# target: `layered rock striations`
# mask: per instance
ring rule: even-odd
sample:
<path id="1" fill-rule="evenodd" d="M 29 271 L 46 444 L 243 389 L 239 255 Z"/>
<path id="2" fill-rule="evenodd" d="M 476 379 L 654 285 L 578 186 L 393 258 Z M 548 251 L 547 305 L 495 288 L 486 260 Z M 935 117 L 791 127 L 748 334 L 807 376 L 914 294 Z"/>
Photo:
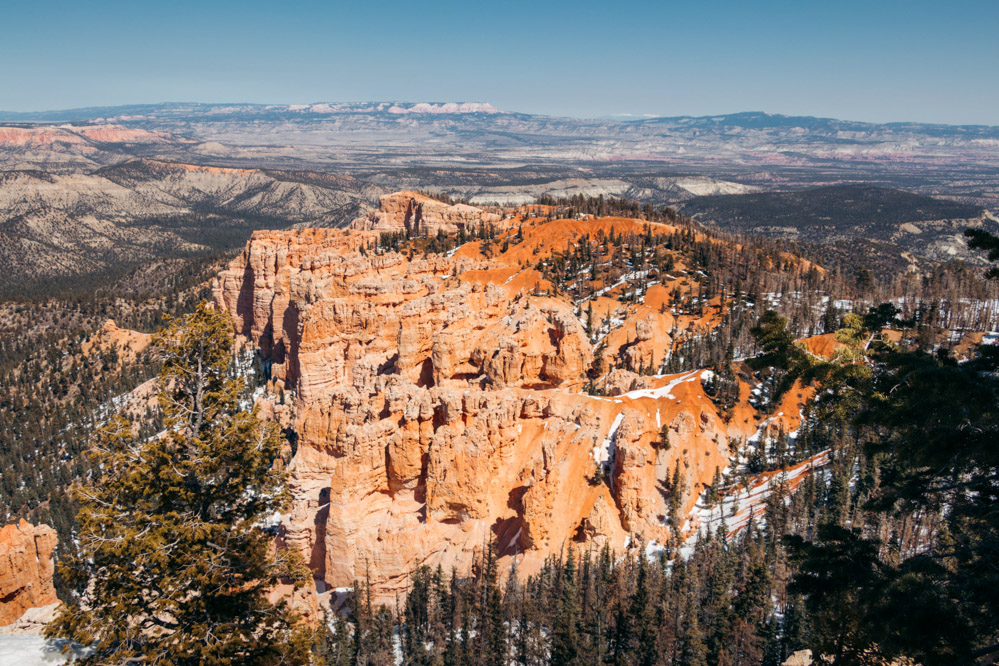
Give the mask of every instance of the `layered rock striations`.
<path id="1" fill-rule="evenodd" d="M 662 544 L 670 537 L 667 522 L 671 493 L 681 492 L 681 511 L 686 515 L 717 469 L 728 466 L 730 439 L 756 432 L 758 417 L 744 404 L 745 418 L 725 420 L 703 390 L 700 371 L 664 377 L 635 377 L 622 386 L 636 389 L 610 398 L 582 393 L 595 351 L 571 300 L 550 295 L 543 277 L 516 255 L 531 243 L 489 259 L 471 243 L 450 256 L 370 251 L 378 231 L 306 230 L 256 233 L 244 251 L 213 284 L 214 297 L 235 319 L 237 331 L 255 343 L 274 382 L 284 388 L 292 408 L 298 450 L 292 463 L 294 506 L 286 521 L 286 541 L 304 551 L 318 579 L 328 587 L 348 587 L 364 576 L 383 600 L 405 589 L 407 576 L 418 564 L 467 570 L 476 551 L 492 540 L 503 558 L 516 557 L 523 572 L 570 545 L 623 548 L 640 540 Z M 662 357 L 664 323 L 636 309 L 639 319 L 625 322 L 638 336 L 641 354 Z M 666 487 L 674 469 L 682 470 L 684 489 Z M 572 240 L 571 234 L 538 241 L 549 249 Z M 587 221 L 574 221 L 561 228 L 585 231 Z M 524 230 L 526 236 L 549 229 L 540 223 Z M 698 323 L 670 321 L 671 330 Z"/>
<path id="2" fill-rule="evenodd" d="M 33 526 L 22 519 L 19 523 L 6 525 L 0 529 L 0 625 L 7 625 L 16 621 L 26 610 L 49 605 L 57 602 L 53 581 L 54 566 L 53 553 L 57 542 L 56 533 L 51 527 L 44 525 Z"/>

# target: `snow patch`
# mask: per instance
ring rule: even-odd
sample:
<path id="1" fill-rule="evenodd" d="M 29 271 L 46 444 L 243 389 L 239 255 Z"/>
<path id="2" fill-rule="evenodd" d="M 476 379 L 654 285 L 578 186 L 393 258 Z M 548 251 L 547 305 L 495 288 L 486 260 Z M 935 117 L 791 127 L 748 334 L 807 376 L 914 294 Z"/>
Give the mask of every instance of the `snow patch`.
<path id="1" fill-rule="evenodd" d="M 61 654 L 63 642 L 50 641 L 41 636 L 33 634 L 21 635 L 0 635 L 0 664 L 4 664 L 20 666 L 42 666 L 67 663 L 70 657 L 77 657 L 84 656 L 84 652 L 78 649 L 71 649 L 70 654 Z"/>
<path id="2" fill-rule="evenodd" d="M 733 535 L 746 527 L 752 519 L 759 523 L 766 506 L 767 499 L 775 488 L 784 483 L 789 484 L 803 475 L 822 468 L 829 464 L 829 448 L 798 464 L 783 471 L 762 474 L 753 479 L 748 487 L 743 487 L 722 496 L 717 505 L 711 507 L 707 505 L 707 489 L 700 495 L 688 520 L 699 527 L 686 541 L 680 553 L 686 558 L 693 553 L 694 545 L 702 532 L 717 530 L 724 520 L 728 535 Z M 682 531 L 686 531 L 687 523 Z"/>
<path id="3" fill-rule="evenodd" d="M 646 398 L 658 399 L 662 398 L 675 399 L 671 391 L 682 383 L 694 381 L 698 379 L 699 370 L 695 370 L 682 375 L 671 381 L 666 385 L 662 387 L 651 389 L 641 389 L 628 392 L 620 395 L 619 397 L 631 399 Z"/>
<path id="4" fill-rule="evenodd" d="M 606 468 L 611 487 L 613 490 L 613 481 L 616 453 L 616 438 L 618 430 L 624 418 L 623 413 L 618 413 L 602 443 L 594 447 L 592 451 L 593 457 L 599 466 Z"/>

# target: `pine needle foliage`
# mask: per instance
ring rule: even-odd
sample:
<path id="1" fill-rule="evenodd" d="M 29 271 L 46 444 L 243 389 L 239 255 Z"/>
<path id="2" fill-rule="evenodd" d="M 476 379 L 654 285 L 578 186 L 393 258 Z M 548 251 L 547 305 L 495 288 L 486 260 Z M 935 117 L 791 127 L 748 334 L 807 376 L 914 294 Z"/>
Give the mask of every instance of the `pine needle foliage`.
<path id="1" fill-rule="evenodd" d="M 243 379 L 233 374 L 233 339 L 229 317 L 203 303 L 191 314 L 171 322 L 153 341 L 162 359 L 158 396 L 167 429 L 159 435 L 144 440 L 136 436 L 137 427 L 124 416 L 114 417 L 94 436 L 90 452 L 100 473 L 75 490 L 80 505 L 78 551 L 61 562 L 62 575 L 76 592 L 45 634 L 93 647 L 84 664 L 294 664 L 310 662 L 310 634 L 286 602 L 271 603 L 267 595 L 282 578 L 303 586 L 308 576 L 298 556 L 276 549 L 262 522 L 288 505 L 287 485 L 281 457 L 283 442 L 275 423 L 264 423 L 255 411 L 239 405 Z"/>

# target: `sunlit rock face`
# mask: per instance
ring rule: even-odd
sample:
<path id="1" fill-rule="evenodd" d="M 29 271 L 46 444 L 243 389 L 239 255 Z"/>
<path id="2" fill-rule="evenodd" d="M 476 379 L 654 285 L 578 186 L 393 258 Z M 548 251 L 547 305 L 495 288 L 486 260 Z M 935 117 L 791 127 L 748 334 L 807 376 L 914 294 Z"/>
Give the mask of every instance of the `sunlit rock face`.
<path id="1" fill-rule="evenodd" d="M 685 482 L 681 509 L 686 515 L 717 469 L 729 464 L 729 439 L 755 433 L 759 418 L 744 400 L 727 423 L 704 392 L 699 371 L 664 377 L 615 377 L 614 385 L 627 392 L 610 398 L 584 394 L 595 350 L 573 301 L 557 295 L 523 256 L 563 246 L 589 225 L 617 225 L 619 234 L 645 223 L 619 219 L 519 225 L 524 240 L 515 248 L 495 253 L 471 242 L 446 255 L 373 251 L 378 230 L 313 230 L 255 233 L 245 250 L 213 283 L 214 300 L 233 315 L 237 332 L 252 340 L 290 407 L 297 448 L 292 465 L 294 505 L 285 522 L 287 541 L 304 552 L 316 575 L 329 587 L 347 587 L 366 576 L 382 600 L 405 590 L 408 573 L 421 564 L 466 570 L 477 552 L 492 540 L 506 563 L 516 556 L 521 571 L 528 571 L 564 548 L 608 545 L 619 551 L 638 542 L 665 544 L 670 493 L 664 483 L 678 464 Z M 671 332 L 705 324 L 700 320 L 659 320 L 659 303 L 629 310 L 613 348 L 649 362 L 661 360 Z"/>
<path id="2" fill-rule="evenodd" d="M 53 583 L 54 564 L 53 553 L 57 542 L 56 531 L 46 525 L 34 526 L 22 519 L 19 523 L 0 527 L 0 626 L 14 623 L 26 610 L 55 603 L 57 599 Z"/>
<path id="3" fill-rule="evenodd" d="M 371 211 L 366 215 L 353 221 L 350 226 L 355 229 L 404 232 L 414 236 L 419 235 L 432 236 L 440 232 L 451 234 L 463 229 L 467 232 L 473 231 L 483 225 L 500 225 L 504 219 L 498 214 L 465 204 L 448 204 L 419 193 L 411 191 L 401 191 L 380 196 L 378 209 Z"/>

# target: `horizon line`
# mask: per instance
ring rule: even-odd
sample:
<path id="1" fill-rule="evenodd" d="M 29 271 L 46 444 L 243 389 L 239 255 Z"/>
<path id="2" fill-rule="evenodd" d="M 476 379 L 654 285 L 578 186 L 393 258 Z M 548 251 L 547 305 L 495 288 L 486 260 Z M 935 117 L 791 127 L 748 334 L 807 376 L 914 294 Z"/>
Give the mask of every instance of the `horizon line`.
<path id="1" fill-rule="evenodd" d="M 499 109 L 488 102 L 476 101 L 422 101 L 418 102 L 403 100 L 366 100 L 362 101 L 318 101 L 305 103 L 232 101 L 227 102 L 177 101 L 143 102 L 15 111 L 0 109 L 0 122 L 60 122 L 58 118 L 32 120 L 30 116 L 82 113 L 100 110 L 105 111 L 138 107 L 200 106 L 209 107 L 272 107 L 293 112 L 307 112 L 309 107 L 325 105 L 349 106 L 354 105 L 407 105 L 411 107 L 421 105 L 441 106 L 448 105 L 480 105 L 489 107 L 493 110 L 417 112 L 413 115 L 521 115 L 554 118 L 568 118 L 578 120 L 610 120 L 618 122 L 639 122 L 653 120 L 689 119 L 698 120 L 739 116 L 758 115 L 776 118 L 798 118 L 870 125 L 912 125 L 954 127 L 995 128 L 999 126 L 986 123 L 952 123 L 909 120 L 876 121 L 856 120 L 831 116 L 774 112 L 758 110 L 747 110 L 695 115 L 689 114 L 671 115 L 625 112 L 592 116 L 563 115 Z M 321 114 L 335 114 L 335 110 L 315 112 Z M 87 120 L 107 120 L 97 116 Z"/>

